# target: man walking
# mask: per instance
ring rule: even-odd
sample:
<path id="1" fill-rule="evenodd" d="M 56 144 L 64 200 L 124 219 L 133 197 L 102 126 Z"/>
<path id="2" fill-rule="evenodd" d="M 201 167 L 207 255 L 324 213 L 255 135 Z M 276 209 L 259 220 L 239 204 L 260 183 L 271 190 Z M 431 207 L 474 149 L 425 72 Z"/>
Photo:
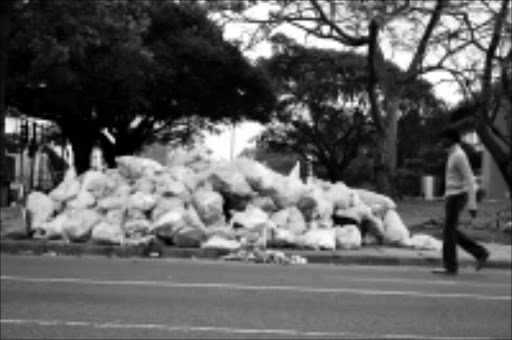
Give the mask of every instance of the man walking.
<path id="1" fill-rule="evenodd" d="M 442 250 L 443 268 L 432 271 L 437 274 L 456 275 L 458 272 L 457 245 L 461 246 L 464 250 L 471 254 L 477 261 L 476 270 L 480 270 L 487 260 L 489 256 L 488 250 L 469 238 L 458 229 L 459 216 L 464 207 L 467 205 L 471 217 L 475 218 L 477 213 L 476 194 L 476 182 L 467 157 L 460 145 L 460 134 L 454 129 L 448 128 L 441 133 L 441 143 L 448 153 L 445 175 L 445 222 L 443 234 L 443 246 Z"/>

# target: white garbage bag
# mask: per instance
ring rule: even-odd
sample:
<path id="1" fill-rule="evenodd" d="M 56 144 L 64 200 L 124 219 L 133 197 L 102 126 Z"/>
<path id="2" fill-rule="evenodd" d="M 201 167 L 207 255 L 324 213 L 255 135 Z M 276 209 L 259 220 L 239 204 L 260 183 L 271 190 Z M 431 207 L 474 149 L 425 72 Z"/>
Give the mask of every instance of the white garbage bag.
<path id="1" fill-rule="evenodd" d="M 34 229 L 34 233 L 33 237 L 36 239 L 46 239 L 44 240 L 61 239 L 63 236 L 63 229 L 69 218 L 65 212 L 58 215 L 51 220 L 43 223 L 38 227 Z"/>
<path id="2" fill-rule="evenodd" d="M 116 186 L 116 183 L 114 179 L 106 175 L 102 171 L 89 170 L 79 177 L 81 177 L 81 191 L 85 190 L 90 192 L 95 199 L 99 199 L 110 195 Z"/>
<path id="3" fill-rule="evenodd" d="M 276 190 L 275 184 L 278 179 L 275 172 L 258 162 L 247 158 L 238 158 L 232 162 L 241 174 L 242 174 L 253 190 L 261 194 L 267 194 L 274 193 Z"/>
<path id="4" fill-rule="evenodd" d="M 336 248 L 336 244 L 335 229 L 333 228 L 329 229 L 325 228 L 314 228 L 309 230 L 301 236 L 303 245 L 306 248 L 316 250 L 333 250 Z"/>
<path id="5" fill-rule="evenodd" d="M 140 177 L 142 178 L 137 179 L 132 188 L 134 192 L 141 192 L 147 194 L 153 194 L 155 190 L 155 185 L 154 178 L 146 177 Z"/>
<path id="6" fill-rule="evenodd" d="M 126 219 L 126 209 L 124 208 L 118 208 L 116 209 L 112 209 L 107 211 L 104 217 L 104 221 L 110 224 L 119 225 L 123 225 Z"/>
<path id="7" fill-rule="evenodd" d="M 274 177 L 274 191 L 269 195 L 272 197 L 278 208 L 285 208 L 296 205 L 303 196 L 307 189 L 305 185 L 299 180 L 291 178 L 276 174 L 272 177 Z"/>
<path id="8" fill-rule="evenodd" d="M 268 213 L 273 213 L 277 211 L 278 209 L 275 203 L 271 197 L 267 196 L 257 196 L 252 198 L 251 198 L 248 203 L 259 208 Z"/>
<path id="9" fill-rule="evenodd" d="M 125 220 L 125 221 L 129 220 L 133 220 L 146 219 L 147 217 L 147 213 L 144 211 L 140 210 L 136 208 L 132 208 L 130 209 L 126 209 Z"/>
<path id="10" fill-rule="evenodd" d="M 375 212 L 379 212 L 383 217 L 389 209 L 396 209 L 396 205 L 394 201 L 390 197 L 364 189 L 354 189 L 358 196 L 361 201 L 368 206 Z"/>
<path id="11" fill-rule="evenodd" d="M 145 212 L 149 211 L 149 210 L 153 209 L 157 202 L 157 196 L 141 192 L 136 192 L 129 196 L 127 203 L 127 210 L 136 209 Z"/>
<path id="12" fill-rule="evenodd" d="M 150 227 L 150 232 L 155 234 L 158 236 L 167 240 L 172 240 L 173 236 L 181 229 L 187 227 L 186 212 L 184 208 L 183 210 L 177 210 L 169 211 L 164 214 L 157 219 Z"/>
<path id="13" fill-rule="evenodd" d="M 335 229 L 336 247 L 340 249 L 359 249 L 362 244 L 362 238 L 361 233 L 359 229 L 356 225 L 352 224 L 353 225 L 346 225 L 342 227 L 336 227 Z"/>
<path id="14" fill-rule="evenodd" d="M 170 176 L 170 175 L 166 173 L 159 176 L 156 176 L 155 179 L 156 192 L 158 195 L 171 197 L 174 196 L 187 200 L 190 195 L 190 192 L 184 183 L 179 182 Z"/>
<path id="15" fill-rule="evenodd" d="M 177 197 L 158 197 L 157 201 L 155 206 L 151 212 L 151 221 L 155 221 L 164 214 L 170 211 L 178 210 L 180 211 L 185 209 L 185 202 L 181 199 Z"/>
<path id="16" fill-rule="evenodd" d="M 223 211 L 224 200 L 222 196 L 218 193 L 214 191 L 210 191 L 206 189 L 200 189 L 194 193 L 192 201 L 193 205 L 205 226 L 208 228 L 212 226 L 221 226 L 226 224 L 226 220 Z"/>
<path id="17" fill-rule="evenodd" d="M 180 229 L 174 234 L 173 238 L 173 242 L 176 246 L 180 247 L 189 248 L 197 248 L 201 246 L 207 239 L 205 231 L 200 229 L 195 228 L 191 226 L 187 226 L 181 229 Z"/>
<path id="18" fill-rule="evenodd" d="M 235 228 L 237 227 L 252 230 L 266 225 L 269 220 L 269 215 L 259 208 L 248 204 L 244 212 L 235 212 L 232 217 L 230 221 L 230 225 Z"/>
<path id="19" fill-rule="evenodd" d="M 80 191 L 81 184 L 77 177 L 72 175 L 73 173 L 72 171 L 69 176 L 66 176 L 62 182 L 54 189 L 48 195 L 54 200 L 60 202 L 65 202 L 72 199 L 77 196 Z"/>
<path id="20" fill-rule="evenodd" d="M 286 229 L 297 235 L 303 233 L 307 229 L 307 225 L 305 220 L 302 214 L 299 209 L 294 206 L 287 208 L 283 209 L 275 213 L 270 217 L 271 221 L 275 224 L 277 229 Z"/>
<path id="21" fill-rule="evenodd" d="M 240 248 L 241 247 L 241 243 L 235 240 L 227 239 L 221 236 L 213 235 L 205 242 L 201 245 L 201 248 L 206 249 L 216 249 L 221 250 L 234 251 Z"/>
<path id="22" fill-rule="evenodd" d="M 98 208 L 103 211 L 107 211 L 109 210 L 125 208 L 129 197 L 128 195 L 124 196 L 109 196 L 98 200 L 97 205 Z"/>
<path id="23" fill-rule="evenodd" d="M 430 250 L 441 251 L 443 246 L 443 242 L 439 240 L 428 234 L 417 233 L 417 234 L 412 235 L 412 237 L 404 242 L 404 246 L 411 247 L 418 250 Z"/>
<path id="24" fill-rule="evenodd" d="M 148 219 L 140 218 L 138 219 L 127 219 L 123 225 L 122 224 L 122 228 L 127 238 L 132 238 L 146 235 L 150 233 L 150 229 L 151 223 Z"/>
<path id="25" fill-rule="evenodd" d="M 194 191 L 197 187 L 198 183 L 198 179 L 194 171 L 188 167 L 182 166 L 173 166 L 173 167 L 166 169 L 166 173 L 170 175 L 173 179 L 185 185 L 190 192 Z"/>
<path id="26" fill-rule="evenodd" d="M 332 202 L 335 210 L 340 209 L 346 209 L 354 205 L 355 205 L 356 195 L 354 191 L 341 182 L 336 183 L 331 185 L 325 190 L 325 195 L 328 200 Z"/>
<path id="27" fill-rule="evenodd" d="M 306 221 L 310 222 L 314 220 L 328 223 L 332 218 L 334 206 L 331 200 L 327 199 L 322 190 L 319 186 L 313 185 L 309 185 L 302 195 L 299 199 L 296 206 L 302 213 Z"/>
<path id="28" fill-rule="evenodd" d="M 96 200 L 92 194 L 89 191 L 85 190 L 81 190 L 76 197 L 72 199 L 66 203 L 66 208 L 77 209 L 85 209 L 93 206 L 96 204 Z"/>
<path id="29" fill-rule="evenodd" d="M 156 174 L 161 173 L 165 168 L 158 162 L 151 159 L 133 156 L 121 156 L 116 158 L 119 173 L 126 178 L 132 180 L 136 180 L 144 176 L 152 177 Z"/>
<path id="30" fill-rule="evenodd" d="M 55 211 L 56 206 L 53 200 L 48 196 L 41 192 L 34 191 L 29 194 L 26 201 L 26 208 L 27 212 L 30 216 L 30 228 L 33 229 L 41 227 L 43 223 L 49 221 L 53 215 Z"/>
<path id="31" fill-rule="evenodd" d="M 239 196 L 240 197 L 250 197 L 254 196 L 251 187 L 245 178 L 233 164 L 229 163 L 225 163 L 211 169 L 207 177 L 207 181 L 212 185 L 213 190 L 222 193 Z"/>
<path id="32" fill-rule="evenodd" d="M 410 237 L 410 233 L 409 231 L 398 214 L 394 209 L 389 209 L 386 214 L 383 221 L 384 223 L 384 240 L 391 244 L 405 245 L 407 241 Z"/>
<path id="33" fill-rule="evenodd" d="M 93 229 L 91 235 L 91 242 L 101 244 L 115 245 L 124 244 L 125 238 L 123 230 L 119 224 L 112 224 L 105 221 L 102 221 L 96 225 Z"/>
<path id="34" fill-rule="evenodd" d="M 291 230 L 283 228 L 275 228 L 271 230 L 270 235 L 269 246 L 278 248 L 282 247 L 294 247 L 298 245 L 298 240 L 299 236 Z"/>
<path id="35" fill-rule="evenodd" d="M 101 221 L 102 215 L 96 211 L 92 209 L 85 209 L 83 210 L 68 210 L 67 212 L 68 218 L 62 230 L 63 234 L 63 237 L 72 242 L 84 242 L 89 240 L 93 227 Z"/>

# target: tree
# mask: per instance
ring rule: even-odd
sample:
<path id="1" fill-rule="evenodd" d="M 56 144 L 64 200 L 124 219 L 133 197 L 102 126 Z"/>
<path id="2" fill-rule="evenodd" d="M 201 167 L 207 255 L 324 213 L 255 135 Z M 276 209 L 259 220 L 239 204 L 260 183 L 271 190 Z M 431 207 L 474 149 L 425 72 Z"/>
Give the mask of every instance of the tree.
<path id="1" fill-rule="evenodd" d="M 446 0 L 428 1 L 350 1 L 346 0 L 336 1 L 285 1 L 244 1 L 244 6 L 221 11 L 219 22 L 238 21 L 257 25 L 247 40 L 251 45 L 257 43 L 282 26 L 299 28 L 309 36 L 335 41 L 345 48 L 366 49 L 369 60 L 368 64 L 370 75 L 368 85 L 374 122 L 379 136 L 380 168 L 377 185 L 382 192 L 390 190 L 391 177 L 397 163 L 396 154 L 397 124 L 399 115 L 397 101 L 411 82 L 428 73 L 437 73 L 446 77 L 442 81 L 454 81 L 464 90 L 477 84 L 482 90 L 485 100 L 479 114 L 481 123 L 478 132 L 483 142 L 499 163 L 509 154 L 500 152 L 489 126 L 488 99 L 489 79 L 493 79 L 499 65 L 510 65 L 510 24 L 509 0 L 451 1 Z M 408 55 L 408 61 L 404 67 L 405 72 L 397 78 L 383 66 L 387 59 L 402 55 L 405 51 Z M 268 6 L 268 16 L 260 16 L 261 11 L 249 11 L 255 6 Z"/>
<path id="2" fill-rule="evenodd" d="M 326 176 L 330 181 L 342 181 L 345 170 L 358 153 L 360 146 L 369 141 L 370 131 L 365 106 L 365 58 L 354 53 L 323 50 L 303 47 L 282 35 L 277 35 L 273 38 L 274 46 L 279 52 L 269 59 L 260 61 L 263 66 L 273 79 L 279 99 L 274 119 L 261 136 L 259 144 L 265 144 L 270 150 L 293 153 L 301 156 L 304 161 L 311 162 L 317 170 L 321 168 L 325 170 Z"/>
<path id="3" fill-rule="evenodd" d="M 100 142 L 106 149 L 107 160 L 112 166 L 116 155 L 133 153 L 146 144 L 157 141 L 183 143 L 217 122 L 253 119 L 264 122 L 275 101 L 269 82 L 259 71 L 245 60 L 237 48 L 223 39 L 221 30 L 207 18 L 205 12 L 192 3 L 179 4 L 172 1 L 115 1 L 76 2 L 62 1 L 31 1 L 22 4 L 14 16 L 14 33 L 11 38 L 9 53 L 16 62 L 12 69 L 11 105 L 20 107 L 25 113 L 49 119 L 57 123 L 74 148 L 77 171 L 82 172 L 88 168 L 90 151 L 95 143 Z M 101 132 L 105 130 L 116 139 L 114 144 Z"/>
<path id="4" fill-rule="evenodd" d="M 362 146 L 375 150 L 375 131 L 369 111 L 369 98 L 366 88 L 368 80 L 367 59 L 362 55 L 356 53 L 305 47 L 282 35 L 276 35 L 272 39 L 276 53 L 269 59 L 264 61 L 265 68 L 273 78 L 279 97 L 275 119 L 261 138 L 271 147 L 291 151 L 314 163 L 316 174 L 323 172 L 330 181 L 346 181 L 345 172 L 353 160 L 360 155 Z M 415 80 L 403 92 L 398 102 L 400 113 L 410 120 L 425 121 L 430 117 L 436 117 L 443 113 L 443 105 L 432 92 L 432 85 L 424 80 Z M 397 77 L 403 72 L 395 64 L 387 63 L 386 68 Z M 371 152 L 371 158 L 378 158 L 377 152 Z"/>

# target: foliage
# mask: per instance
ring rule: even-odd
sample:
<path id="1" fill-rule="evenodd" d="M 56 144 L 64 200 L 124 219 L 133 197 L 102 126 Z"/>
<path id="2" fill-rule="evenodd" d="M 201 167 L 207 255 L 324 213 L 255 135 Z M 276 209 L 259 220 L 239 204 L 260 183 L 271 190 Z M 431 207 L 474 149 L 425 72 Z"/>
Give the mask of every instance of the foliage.
<path id="1" fill-rule="evenodd" d="M 380 139 L 381 152 L 385 153 L 380 161 L 383 176 L 380 184 L 388 183 L 395 166 L 395 153 L 397 113 L 395 102 L 415 79 L 431 72 L 437 72 L 447 81 L 454 83 L 466 98 L 475 97 L 480 93 L 478 109 L 472 113 L 478 122 L 477 129 L 479 136 L 496 161 L 510 188 L 512 184 L 512 164 L 509 160 L 510 149 L 502 146 L 495 132 L 500 121 L 494 113 L 492 102 L 499 103 L 501 99 L 493 100 L 491 90 L 492 84 L 501 83 L 505 91 L 500 91 L 500 99 L 510 98 L 512 61 L 510 44 L 512 25 L 509 0 L 410 1 L 406 0 L 389 1 L 369 0 L 324 0 L 290 1 L 276 0 L 272 1 L 243 1 L 244 5 L 236 9 L 221 11 L 220 20 L 225 23 L 232 21 L 253 25 L 253 30 L 248 32 L 247 48 L 256 45 L 284 26 L 297 28 L 308 36 L 337 42 L 342 46 L 366 50 L 368 54 L 370 75 L 368 85 L 371 101 L 372 114 Z M 409 56 L 405 71 L 399 78 L 395 77 L 383 66 L 386 59 L 405 55 Z M 380 101 L 379 94 L 383 92 L 384 100 Z M 254 10 L 257 6 L 262 10 Z"/>
<path id="2" fill-rule="evenodd" d="M 55 121 L 71 142 L 75 151 L 78 170 L 83 171 L 87 166 L 91 147 L 98 140 L 106 146 L 111 163 L 114 155 L 134 153 L 147 143 L 158 142 L 184 143 L 216 122 L 250 119 L 265 121 L 274 101 L 269 81 L 243 57 L 237 48 L 223 39 L 221 30 L 207 18 L 206 13 L 194 3 L 176 3 L 172 1 L 93 1 L 37 1 L 17 2 L 13 17 L 13 32 L 9 45 L 10 71 L 10 105 L 19 107 L 26 113 Z M 117 140 L 114 146 L 99 132 L 106 130 Z"/>
<path id="3" fill-rule="evenodd" d="M 369 103 L 366 89 L 368 78 L 366 58 L 356 53 L 303 47 L 292 40 L 282 35 L 277 35 L 272 38 L 277 53 L 271 58 L 260 62 L 273 78 L 279 97 L 276 114 L 272 122 L 262 136 L 261 141 L 272 149 L 297 153 L 313 162 L 316 175 L 335 181 L 342 180 L 354 184 L 372 181 L 374 176 L 376 142 L 375 133 L 369 112 Z M 400 134 L 403 138 L 399 143 L 400 156 L 405 158 L 415 156 L 421 147 L 432 140 L 431 133 L 438 133 L 444 105 L 432 94 L 432 85 L 424 80 L 420 79 L 413 82 L 404 90 L 399 106 L 403 122 Z M 402 71 L 395 65 L 390 63 L 385 66 L 398 76 Z M 358 165 L 354 165 L 347 174 L 351 164 L 358 157 Z M 364 149 L 373 150 L 369 154 Z"/>
<path id="4" fill-rule="evenodd" d="M 281 34 L 273 38 L 273 43 L 281 51 L 269 59 L 259 61 L 271 76 L 279 98 L 274 118 L 260 138 L 260 144 L 264 144 L 271 150 L 296 153 L 303 159 L 313 163 L 316 176 L 322 175 L 333 181 L 342 180 L 345 169 L 357 155 L 359 147 L 369 140 L 370 129 L 367 116 L 364 111 L 365 83 L 364 58 L 354 53 L 304 48 Z"/>

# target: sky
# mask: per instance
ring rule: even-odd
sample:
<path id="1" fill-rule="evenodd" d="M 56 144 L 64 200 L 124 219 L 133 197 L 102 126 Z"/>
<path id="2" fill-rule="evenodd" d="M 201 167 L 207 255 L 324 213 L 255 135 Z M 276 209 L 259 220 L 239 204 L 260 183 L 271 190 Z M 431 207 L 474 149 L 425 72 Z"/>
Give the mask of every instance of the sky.
<path id="1" fill-rule="evenodd" d="M 233 129 L 226 127 L 220 135 L 216 135 L 208 134 L 205 139 L 205 145 L 211 149 L 213 157 L 220 159 L 231 159 L 231 149 L 233 146 L 235 157 L 246 148 L 254 147 L 254 143 L 253 139 L 264 130 L 264 126 L 257 123 L 249 122 L 240 124 L 236 127 L 233 135 Z M 308 46 L 312 46 L 323 48 L 340 49 L 340 44 L 331 40 L 307 37 L 303 31 L 289 25 L 281 27 L 278 31 L 283 33 L 301 43 Z M 443 82 L 435 85 L 435 93 L 450 105 L 457 103 L 461 98 L 453 86 L 446 82 Z M 263 41 L 250 50 L 244 51 L 244 55 L 250 60 L 255 60 L 260 57 L 271 57 L 271 44 Z M 224 37 L 229 40 L 237 39 L 242 37 L 244 30 L 243 24 L 227 24 L 224 33 Z M 402 67 L 406 66 L 410 60 L 410 55 L 404 53 L 400 53 L 395 51 L 392 60 Z M 429 73 L 425 78 L 435 84 L 444 78 L 441 73 Z M 264 13 L 265 9 L 261 9 L 261 13 Z M 386 53 L 386 49 L 384 45 L 384 53 Z M 389 54 L 385 57 L 391 57 Z"/>
<path id="2" fill-rule="evenodd" d="M 221 127 L 222 134 L 207 134 L 205 138 L 205 146 L 209 148 L 212 152 L 213 157 L 219 159 L 230 159 L 233 154 L 236 158 L 244 149 L 254 147 L 254 138 L 264 130 L 264 126 L 254 122 L 246 122 L 238 125 L 234 128 L 227 126 Z M 333 41 L 311 37 L 306 37 L 303 31 L 293 27 L 284 25 L 279 31 L 294 39 L 298 42 L 310 46 L 325 48 L 339 49 L 340 45 Z M 260 57 L 271 57 L 271 46 L 269 42 L 262 42 L 251 49 L 243 52 L 248 59 L 253 61 Z M 448 83 L 442 83 L 435 86 L 436 94 L 450 104 L 456 103 L 460 97 Z M 244 26 L 240 24 L 227 24 L 224 33 L 225 38 L 229 40 L 239 39 L 243 36 L 244 30 Z M 401 66 L 405 66 L 410 57 L 404 54 L 403 55 L 395 54 L 392 59 Z M 439 74 L 432 73 L 426 78 L 432 82 L 436 82 L 441 79 Z M 6 120 L 6 130 L 11 132 L 14 127 L 11 121 Z M 255 9 L 263 15 L 266 10 L 265 8 Z"/>

